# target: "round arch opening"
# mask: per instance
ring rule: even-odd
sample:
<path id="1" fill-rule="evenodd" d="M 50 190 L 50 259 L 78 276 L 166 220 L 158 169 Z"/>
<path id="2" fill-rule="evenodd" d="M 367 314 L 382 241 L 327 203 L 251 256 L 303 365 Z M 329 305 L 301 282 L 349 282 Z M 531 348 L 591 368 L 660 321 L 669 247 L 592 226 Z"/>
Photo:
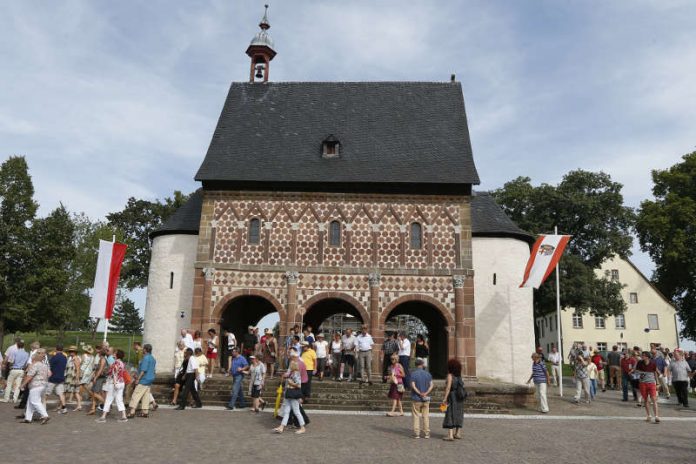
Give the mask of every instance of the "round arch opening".
<path id="1" fill-rule="evenodd" d="M 428 368 L 434 378 L 444 378 L 447 374 L 447 368 L 449 337 L 448 324 L 437 308 L 427 302 L 419 301 L 408 301 L 398 305 L 389 313 L 385 322 L 385 335 L 396 330 L 402 330 L 406 332 L 413 346 L 415 345 L 416 337 L 419 333 L 425 336 L 429 346 L 429 353 Z"/>
<path id="2" fill-rule="evenodd" d="M 239 346 L 243 341 L 245 336 L 248 332 L 248 327 L 251 326 L 257 327 L 259 322 L 266 316 L 270 314 L 277 313 L 275 306 L 268 300 L 262 296 L 250 295 L 244 295 L 233 299 L 227 303 L 221 313 L 220 322 L 221 331 L 224 330 L 231 331 L 235 336 Z"/>
<path id="3" fill-rule="evenodd" d="M 329 334 L 337 330 L 342 332 L 350 327 L 355 333 L 364 322 L 363 318 L 359 310 L 348 301 L 338 298 L 327 298 L 316 302 L 308 308 L 303 316 L 302 324 L 304 327 L 311 326 L 315 334 L 322 330 L 328 338 Z"/>

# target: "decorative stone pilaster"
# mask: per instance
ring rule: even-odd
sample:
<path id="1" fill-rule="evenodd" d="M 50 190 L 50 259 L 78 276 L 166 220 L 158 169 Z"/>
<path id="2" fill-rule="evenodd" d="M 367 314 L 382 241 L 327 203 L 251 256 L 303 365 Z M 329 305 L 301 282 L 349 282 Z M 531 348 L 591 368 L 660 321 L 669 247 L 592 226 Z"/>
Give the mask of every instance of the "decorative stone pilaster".
<path id="1" fill-rule="evenodd" d="M 212 297 L 212 289 L 215 273 L 215 269 L 211 267 L 206 267 L 201 270 L 202 277 L 201 282 L 202 291 L 200 293 L 200 303 L 196 305 L 192 308 L 192 314 L 191 327 L 196 327 L 203 332 L 207 330 L 207 325 L 213 324 L 216 322 L 210 320 L 212 311 L 211 305 Z M 194 300 L 197 296 L 194 288 Z"/>
<path id="2" fill-rule="evenodd" d="M 475 319 L 473 285 L 473 279 L 474 271 L 469 269 L 465 271 L 465 275 L 457 275 L 453 276 L 453 282 L 455 301 L 455 344 L 456 356 L 462 364 L 466 376 L 476 377 L 475 327 Z"/>
<path id="3" fill-rule="evenodd" d="M 380 372 L 380 363 L 379 352 L 383 339 L 383 331 L 379 326 L 379 296 L 381 280 L 381 275 L 377 272 L 373 272 L 368 275 L 368 279 L 370 291 L 369 308 L 370 320 L 369 325 L 371 334 L 375 343 L 373 347 L 372 366 L 373 372 Z"/>
<path id="4" fill-rule="evenodd" d="M 297 285 L 299 278 L 299 272 L 295 271 L 287 271 L 284 275 L 287 285 L 287 299 L 286 308 L 287 320 L 285 321 L 285 325 L 283 335 L 287 336 L 291 327 L 294 325 L 297 314 Z"/>

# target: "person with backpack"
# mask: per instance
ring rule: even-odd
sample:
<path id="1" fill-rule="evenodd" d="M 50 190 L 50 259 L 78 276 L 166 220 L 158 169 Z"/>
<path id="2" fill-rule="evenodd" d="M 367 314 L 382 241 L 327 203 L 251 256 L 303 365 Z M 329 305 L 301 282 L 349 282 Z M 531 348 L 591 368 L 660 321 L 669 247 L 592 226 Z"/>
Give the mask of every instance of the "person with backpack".
<path id="1" fill-rule="evenodd" d="M 448 435 L 442 439 L 446 441 L 451 441 L 462 438 L 461 429 L 463 425 L 464 406 L 464 402 L 467 396 L 463 381 L 461 377 L 462 365 L 457 359 L 453 358 L 448 361 L 447 366 L 448 371 L 443 402 L 443 407 L 446 407 L 445 416 L 443 423 L 443 428 L 448 430 Z"/>

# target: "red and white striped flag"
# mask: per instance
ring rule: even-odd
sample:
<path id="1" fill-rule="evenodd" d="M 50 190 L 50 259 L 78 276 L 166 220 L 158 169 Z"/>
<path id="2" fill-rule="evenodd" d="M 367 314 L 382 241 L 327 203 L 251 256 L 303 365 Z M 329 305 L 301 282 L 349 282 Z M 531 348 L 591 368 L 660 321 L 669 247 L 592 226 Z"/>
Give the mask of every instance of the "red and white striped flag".
<path id="1" fill-rule="evenodd" d="M 97 318 L 110 319 L 112 315 L 122 263 L 126 253 L 127 245 L 119 243 L 100 240 L 98 258 L 89 317 Z"/>
<path id="2" fill-rule="evenodd" d="M 520 287 L 532 287 L 538 289 L 554 269 L 560 258 L 571 236 L 567 235 L 540 235 L 532 248 L 531 255 L 527 264 L 524 275 L 524 279 Z"/>

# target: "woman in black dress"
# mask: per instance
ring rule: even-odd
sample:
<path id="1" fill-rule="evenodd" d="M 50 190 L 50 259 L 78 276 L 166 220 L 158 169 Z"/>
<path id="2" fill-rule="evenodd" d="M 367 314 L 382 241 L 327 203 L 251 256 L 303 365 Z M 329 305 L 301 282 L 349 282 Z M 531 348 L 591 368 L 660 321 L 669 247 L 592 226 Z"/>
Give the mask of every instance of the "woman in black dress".
<path id="1" fill-rule="evenodd" d="M 448 405 L 442 427 L 448 430 L 448 435 L 442 439 L 446 441 L 451 441 L 462 438 L 461 429 L 463 425 L 464 405 L 464 385 L 461 376 L 462 364 L 456 359 L 450 359 L 447 365 L 448 371 L 443 404 Z"/>

